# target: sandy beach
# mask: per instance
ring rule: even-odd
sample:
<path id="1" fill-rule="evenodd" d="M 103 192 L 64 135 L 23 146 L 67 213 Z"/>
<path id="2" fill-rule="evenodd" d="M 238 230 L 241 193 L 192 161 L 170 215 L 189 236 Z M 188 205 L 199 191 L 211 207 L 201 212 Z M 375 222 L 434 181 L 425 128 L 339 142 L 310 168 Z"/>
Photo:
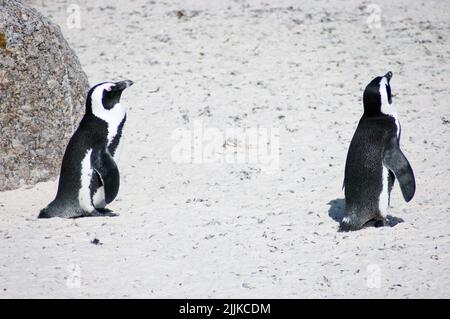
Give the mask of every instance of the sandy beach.
<path id="1" fill-rule="evenodd" d="M 122 102 L 127 108 L 124 143 L 120 162 L 121 186 L 117 199 L 109 206 L 119 217 L 37 220 L 38 212 L 55 197 L 57 180 L 0 193 L 0 298 L 421 298 L 450 298 L 450 1 L 354 1 L 322 0 L 303 3 L 292 0 L 273 1 L 141 0 L 130 1 L 26 0 L 31 5 L 60 26 L 63 34 L 78 56 L 91 85 L 102 81 L 130 79 L 136 83 L 123 94 Z M 394 187 L 390 214 L 397 225 L 345 233 L 336 232 L 344 209 L 343 178 L 347 149 L 363 110 L 362 92 L 371 79 L 392 70 L 392 94 L 402 128 L 401 147 L 414 169 L 418 189 L 412 202 L 405 203 L 397 183 Z M 280 152 L 272 153 L 269 163 L 231 158 L 234 152 L 250 154 L 258 146 L 226 131 L 232 129 L 250 132 L 254 129 L 271 137 Z M 213 159 L 196 155 L 196 133 L 209 128 L 215 132 Z M 188 136 L 195 151 L 185 158 L 177 152 L 182 136 Z"/>

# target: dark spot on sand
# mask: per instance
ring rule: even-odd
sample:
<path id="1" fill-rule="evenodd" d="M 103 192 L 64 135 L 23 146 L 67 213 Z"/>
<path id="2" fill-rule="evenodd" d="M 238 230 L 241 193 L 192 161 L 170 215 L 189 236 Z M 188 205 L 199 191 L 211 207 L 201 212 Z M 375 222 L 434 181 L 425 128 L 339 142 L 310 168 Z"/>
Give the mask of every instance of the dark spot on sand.
<path id="1" fill-rule="evenodd" d="M 176 12 L 177 19 L 178 18 L 180 19 L 186 15 L 184 12 L 184 11 L 180 10 Z"/>
<path id="2" fill-rule="evenodd" d="M 92 244 L 97 245 L 103 245 L 103 243 L 101 243 L 99 239 L 95 238 L 91 241 Z"/>

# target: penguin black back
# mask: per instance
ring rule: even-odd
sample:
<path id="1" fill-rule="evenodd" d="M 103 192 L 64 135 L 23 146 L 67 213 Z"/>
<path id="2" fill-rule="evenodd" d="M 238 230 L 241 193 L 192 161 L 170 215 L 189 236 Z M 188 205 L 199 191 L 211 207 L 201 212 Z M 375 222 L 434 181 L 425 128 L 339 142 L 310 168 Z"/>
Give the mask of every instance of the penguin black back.
<path id="1" fill-rule="evenodd" d="M 344 184 L 346 205 L 345 214 L 340 226 L 341 231 L 356 230 L 368 225 L 384 225 L 386 215 L 390 200 L 390 193 L 396 177 L 401 179 L 400 184 L 405 200 L 409 201 L 413 196 L 415 188 L 414 176 L 408 162 L 399 148 L 400 128 L 396 111 L 392 106 L 392 99 L 390 83 L 392 72 L 388 72 L 385 76 L 374 78 L 367 86 L 363 95 L 364 113 L 359 122 L 355 133 L 350 144 L 346 160 Z M 393 152 L 398 156 L 395 160 L 389 159 L 389 152 Z"/>

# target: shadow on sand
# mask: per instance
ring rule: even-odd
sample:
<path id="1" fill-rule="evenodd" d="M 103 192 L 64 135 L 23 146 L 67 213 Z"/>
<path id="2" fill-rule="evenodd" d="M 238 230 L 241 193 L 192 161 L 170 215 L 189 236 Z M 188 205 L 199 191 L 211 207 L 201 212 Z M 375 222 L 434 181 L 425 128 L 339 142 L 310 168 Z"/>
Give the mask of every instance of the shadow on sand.
<path id="1" fill-rule="evenodd" d="M 342 223 L 341 222 L 344 216 L 345 210 L 345 199 L 341 198 L 337 198 L 337 199 L 332 200 L 327 203 L 330 207 L 328 211 L 328 213 L 329 217 L 338 223 Z M 405 221 L 403 219 L 399 218 L 389 215 L 387 215 L 386 218 L 387 222 L 387 226 L 392 227 L 393 227 L 400 223 L 402 223 Z"/>
<path id="2" fill-rule="evenodd" d="M 335 199 L 328 202 L 327 205 L 330 205 L 328 212 L 329 217 L 331 218 L 335 221 L 339 223 L 341 223 L 342 220 L 344 216 L 345 208 L 345 200 L 341 198 L 337 198 L 339 199 Z"/>

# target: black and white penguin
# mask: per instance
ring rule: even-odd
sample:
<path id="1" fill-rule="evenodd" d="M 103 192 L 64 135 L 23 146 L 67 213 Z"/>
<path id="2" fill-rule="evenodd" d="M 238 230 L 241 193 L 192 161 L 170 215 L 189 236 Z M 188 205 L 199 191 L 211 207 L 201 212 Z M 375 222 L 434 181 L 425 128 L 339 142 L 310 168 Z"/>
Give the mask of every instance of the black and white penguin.
<path id="1" fill-rule="evenodd" d="M 120 143 L 123 129 L 126 118 L 126 111 L 120 102 L 122 92 L 133 84 L 132 80 L 117 82 L 106 82 L 98 84 L 90 89 L 87 96 L 85 114 L 68 144 L 63 158 L 59 181 L 58 189 L 55 199 L 45 208 L 40 211 L 39 218 L 50 218 L 54 217 L 71 218 L 95 216 L 116 216 L 104 207 L 118 195 L 120 180 L 119 172 L 116 163 L 120 150 Z"/>
<path id="2" fill-rule="evenodd" d="M 400 149 L 399 143 L 401 130 L 396 111 L 392 103 L 390 81 L 393 73 L 389 71 L 386 75 L 374 78 L 366 87 L 363 95 L 364 113 L 360 120 L 350 145 L 347 156 L 344 181 L 346 209 L 344 217 L 340 225 L 340 231 L 346 231 L 357 230 L 367 226 L 384 226 L 390 203 L 390 194 L 396 177 L 397 178 L 405 201 L 409 202 L 413 197 L 415 192 L 415 180 L 413 171 L 407 159 Z"/>

